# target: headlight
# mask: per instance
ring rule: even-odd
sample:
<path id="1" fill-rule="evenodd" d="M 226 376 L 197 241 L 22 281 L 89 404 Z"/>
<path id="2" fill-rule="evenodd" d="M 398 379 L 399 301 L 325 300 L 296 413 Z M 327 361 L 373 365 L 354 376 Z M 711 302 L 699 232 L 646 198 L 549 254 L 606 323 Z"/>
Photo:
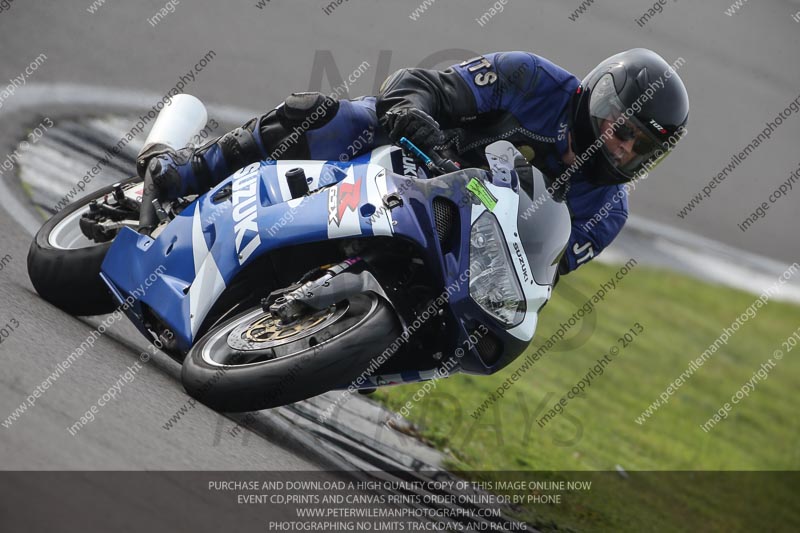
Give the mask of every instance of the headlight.
<path id="1" fill-rule="evenodd" d="M 470 295 L 481 308 L 508 327 L 516 326 L 524 319 L 525 305 L 523 292 L 513 268 L 508 248 L 497 221 L 491 213 L 485 212 L 476 221 L 471 229 L 470 244 L 470 279 L 469 283 Z"/>

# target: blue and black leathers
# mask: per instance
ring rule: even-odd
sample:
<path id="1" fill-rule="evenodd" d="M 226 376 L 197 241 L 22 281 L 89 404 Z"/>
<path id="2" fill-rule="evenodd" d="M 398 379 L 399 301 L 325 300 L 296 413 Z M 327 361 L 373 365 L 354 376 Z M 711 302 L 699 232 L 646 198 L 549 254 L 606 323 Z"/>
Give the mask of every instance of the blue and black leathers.
<path id="1" fill-rule="evenodd" d="M 387 114 L 409 109 L 419 109 L 440 123 L 444 135 L 439 148 L 449 150 L 454 159 L 471 166 L 484 166 L 484 147 L 500 139 L 511 141 L 528 160 L 554 181 L 568 168 L 563 162 L 568 146 L 570 101 L 580 84 L 576 77 L 544 58 L 525 52 L 501 52 L 475 58 L 445 70 L 405 69 L 397 72 L 385 82 L 378 96 L 338 101 L 317 93 L 295 93 L 275 110 L 249 122 L 242 127 L 193 152 L 182 161 L 164 160 L 165 165 L 173 174 L 171 194 L 204 190 L 246 164 L 262 159 L 317 159 L 336 160 L 352 156 L 352 140 L 361 139 L 362 153 L 390 141 L 378 120 Z M 566 273 L 591 260 L 616 237 L 627 219 L 627 194 L 621 185 L 599 186 L 590 183 L 584 173 L 579 169 L 570 175 L 566 199 L 573 218 L 572 234 L 560 270 Z M 598 211 L 608 215 L 598 218 Z"/>
<path id="2" fill-rule="evenodd" d="M 384 84 L 377 105 L 378 116 L 399 108 L 417 108 L 434 117 L 445 131 L 446 144 L 456 152 L 458 159 L 470 165 L 483 164 L 483 147 L 500 139 L 511 141 L 533 164 L 554 181 L 567 170 L 562 158 L 569 150 L 568 142 L 570 102 L 580 83 L 576 77 L 542 57 L 522 52 L 501 52 L 471 59 L 444 71 L 408 69 L 397 72 Z M 627 219 L 627 193 L 621 185 L 599 186 L 590 183 L 581 169 L 570 173 L 567 200 L 573 219 L 571 238 L 561 266 L 561 273 L 569 272 L 593 258 L 615 238 Z M 597 217 L 598 212 L 609 212 L 607 216 Z"/>

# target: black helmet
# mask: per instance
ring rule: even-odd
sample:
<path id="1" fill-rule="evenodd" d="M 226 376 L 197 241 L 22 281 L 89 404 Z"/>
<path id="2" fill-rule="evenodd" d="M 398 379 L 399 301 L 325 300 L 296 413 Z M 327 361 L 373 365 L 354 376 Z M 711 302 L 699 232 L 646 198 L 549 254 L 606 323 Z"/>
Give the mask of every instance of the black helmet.
<path id="1" fill-rule="evenodd" d="M 590 180 L 599 185 L 624 183 L 643 176 L 664 158 L 685 133 L 685 125 L 688 119 L 689 103 L 685 86 L 673 67 L 653 51 L 639 48 L 623 52 L 606 59 L 585 77 L 572 99 L 570 117 L 574 149 L 579 162 L 583 159 Z M 611 139 L 620 144 L 632 141 L 628 150 L 619 149 L 615 154 L 606 145 Z"/>

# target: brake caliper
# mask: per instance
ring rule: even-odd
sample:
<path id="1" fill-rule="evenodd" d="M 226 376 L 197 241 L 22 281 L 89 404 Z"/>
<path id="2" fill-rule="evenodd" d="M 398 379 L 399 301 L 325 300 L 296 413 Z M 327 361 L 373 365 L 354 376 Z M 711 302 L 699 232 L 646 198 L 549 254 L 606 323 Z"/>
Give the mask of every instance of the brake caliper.
<path id="1" fill-rule="evenodd" d="M 346 259 L 338 264 L 326 266 L 320 268 L 322 275 L 315 278 L 279 291 L 274 292 L 262 302 L 262 307 L 273 315 L 279 317 L 283 324 L 290 324 L 312 311 L 319 311 L 347 297 L 345 291 L 331 291 L 333 278 L 363 261 L 360 257 Z M 325 297 L 320 298 L 324 293 Z"/>

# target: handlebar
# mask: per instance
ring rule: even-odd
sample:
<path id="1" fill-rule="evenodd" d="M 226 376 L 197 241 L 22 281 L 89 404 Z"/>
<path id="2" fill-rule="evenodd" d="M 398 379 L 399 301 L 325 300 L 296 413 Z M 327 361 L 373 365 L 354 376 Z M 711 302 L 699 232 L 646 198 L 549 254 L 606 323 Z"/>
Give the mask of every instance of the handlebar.
<path id="1" fill-rule="evenodd" d="M 419 161 L 423 164 L 436 175 L 441 175 L 461 170 L 459 166 L 449 159 L 444 158 L 435 152 L 430 156 L 424 152 L 406 137 L 402 137 L 399 141 L 400 145 L 407 150 Z"/>
<path id="2" fill-rule="evenodd" d="M 153 202 L 157 200 L 156 190 L 152 175 L 150 168 L 151 164 L 148 163 L 143 182 L 143 188 L 139 226 L 139 233 L 149 236 L 153 230 L 157 226 L 159 221 L 156 208 Z"/>

